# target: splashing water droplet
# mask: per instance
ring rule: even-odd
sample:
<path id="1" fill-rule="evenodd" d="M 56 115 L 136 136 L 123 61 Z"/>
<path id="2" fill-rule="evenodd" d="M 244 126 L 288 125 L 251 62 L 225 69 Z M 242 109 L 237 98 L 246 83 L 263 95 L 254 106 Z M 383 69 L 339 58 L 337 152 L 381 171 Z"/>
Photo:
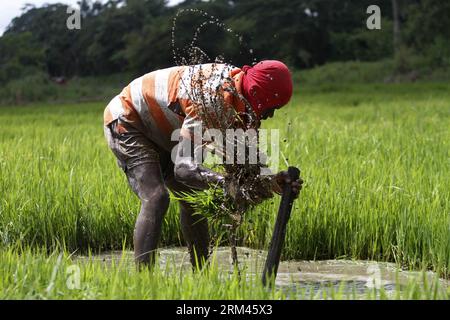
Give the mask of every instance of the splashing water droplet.
<path id="1" fill-rule="evenodd" d="M 200 38 L 202 31 L 208 26 L 216 26 L 227 32 L 232 34 L 239 42 L 239 46 L 247 46 L 242 35 L 238 34 L 228 27 L 216 17 L 209 14 L 203 10 L 192 8 L 187 9 L 179 9 L 173 19 L 172 30 L 172 37 L 171 41 L 172 47 L 172 53 L 174 61 L 177 65 L 188 65 L 199 64 L 214 61 L 219 61 L 222 63 L 226 63 L 225 57 L 221 54 L 219 59 L 215 58 L 211 59 L 206 52 L 201 49 L 197 44 Z M 175 35 L 176 35 L 177 22 L 181 15 L 186 13 L 197 14 L 206 19 L 195 29 L 195 30 L 190 44 L 181 49 L 176 47 Z M 247 51 L 253 56 L 253 49 Z M 257 61 L 254 57 L 252 57 L 253 61 Z"/>

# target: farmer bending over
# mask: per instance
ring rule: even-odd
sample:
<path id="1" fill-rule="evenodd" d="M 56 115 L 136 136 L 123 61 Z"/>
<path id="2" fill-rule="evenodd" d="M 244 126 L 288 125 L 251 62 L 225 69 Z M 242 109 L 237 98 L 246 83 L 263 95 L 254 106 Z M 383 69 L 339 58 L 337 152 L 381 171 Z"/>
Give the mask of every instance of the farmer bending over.
<path id="1" fill-rule="evenodd" d="M 175 67 L 151 72 L 135 80 L 110 102 L 104 113 L 104 130 L 109 146 L 117 158 L 119 165 L 126 174 L 129 185 L 141 201 L 141 207 L 134 231 L 134 244 L 135 258 L 138 265 L 152 265 L 160 236 L 164 216 L 169 206 L 169 189 L 175 194 L 205 189 L 212 185 L 223 184 L 225 177 L 206 168 L 194 161 L 194 155 L 183 152 L 183 145 L 188 144 L 194 148 L 193 130 L 200 123 L 195 102 L 192 98 L 193 86 L 200 78 L 207 79 L 202 86 L 203 94 L 207 95 L 209 90 L 222 90 L 224 101 L 239 114 L 245 114 L 244 96 L 260 121 L 273 117 L 275 111 L 288 103 L 292 95 L 292 80 L 288 68 L 280 61 L 263 61 L 253 67 L 245 66 L 241 69 L 225 64 L 209 64 Z M 182 233 L 189 249 L 192 264 L 207 260 L 209 243 L 208 223 L 198 215 L 194 215 L 194 210 L 188 203 L 180 201 Z M 302 181 L 290 181 L 285 171 L 273 176 L 274 192 L 280 193 L 285 183 L 291 183 L 295 194 L 299 193 Z M 171 136 L 175 129 L 181 129 L 180 141 L 172 141 Z M 175 146 L 176 161 L 172 161 L 171 153 Z"/>

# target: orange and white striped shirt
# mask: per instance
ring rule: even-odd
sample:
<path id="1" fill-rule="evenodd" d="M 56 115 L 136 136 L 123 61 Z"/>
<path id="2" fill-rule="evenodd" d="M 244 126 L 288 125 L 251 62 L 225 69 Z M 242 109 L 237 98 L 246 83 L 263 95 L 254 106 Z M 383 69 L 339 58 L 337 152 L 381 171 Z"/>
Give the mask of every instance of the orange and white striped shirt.
<path id="1" fill-rule="evenodd" d="M 151 140 L 167 151 L 171 150 L 177 142 L 171 141 L 172 131 L 182 128 L 189 130 L 192 134 L 196 124 L 200 120 L 196 112 L 196 106 L 191 94 L 203 94 L 205 98 L 201 101 L 209 101 L 208 97 L 220 89 L 227 105 L 239 113 L 245 111 L 245 103 L 231 90 L 227 90 L 226 86 L 233 85 L 237 93 L 242 95 L 242 78 L 243 72 L 238 68 L 224 64 L 202 64 L 204 65 L 182 66 L 159 70 L 147 74 L 133 81 L 109 104 L 104 113 L 104 124 L 108 125 L 119 117 L 141 131 Z M 201 86 L 202 92 L 194 92 L 199 89 L 195 86 L 197 79 L 204 79 Z M 205 103 L 204 108 L 212 107 Z"/>

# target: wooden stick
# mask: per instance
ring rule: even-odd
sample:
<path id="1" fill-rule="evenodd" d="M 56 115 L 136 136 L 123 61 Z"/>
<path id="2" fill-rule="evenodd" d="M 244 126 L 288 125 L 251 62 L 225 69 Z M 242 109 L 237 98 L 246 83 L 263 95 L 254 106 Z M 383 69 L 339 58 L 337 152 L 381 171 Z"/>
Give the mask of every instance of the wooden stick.
<path id="1" fill-rule="evenodd" d="M 267 279 L 269 279 L 273 276 L 276 278 L 277 273 L 285 238 L 287 225 L 290 217 L 295 195 L 293 194 L 291 184 L 286 184 L 283 190 L 282 197 L 275 226 L 266 261 L 263 273 L 262 280 L 264 287 L 267 283 Z M 288 172 L 291 181 L 295 181 L 299 179 L 300 173 L 300 169 L 293 167 L 289 167 Z"/>

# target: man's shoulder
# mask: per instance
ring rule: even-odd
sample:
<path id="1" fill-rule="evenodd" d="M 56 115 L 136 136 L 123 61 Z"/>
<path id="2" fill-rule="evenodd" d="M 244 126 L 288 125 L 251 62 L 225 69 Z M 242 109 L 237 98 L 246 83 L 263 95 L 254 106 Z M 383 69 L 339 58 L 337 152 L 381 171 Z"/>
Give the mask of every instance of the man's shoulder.
<path id="1" fill-rule="evenodd" d="M 152 76 L 158 74 L 169 74 L 173 71 L 183 71 L 188 67 L 186 66 L 171 66 L 173 67 L 162 68 L 151 71 L 143 75 L 142 77 L 148 76 Z"/>

